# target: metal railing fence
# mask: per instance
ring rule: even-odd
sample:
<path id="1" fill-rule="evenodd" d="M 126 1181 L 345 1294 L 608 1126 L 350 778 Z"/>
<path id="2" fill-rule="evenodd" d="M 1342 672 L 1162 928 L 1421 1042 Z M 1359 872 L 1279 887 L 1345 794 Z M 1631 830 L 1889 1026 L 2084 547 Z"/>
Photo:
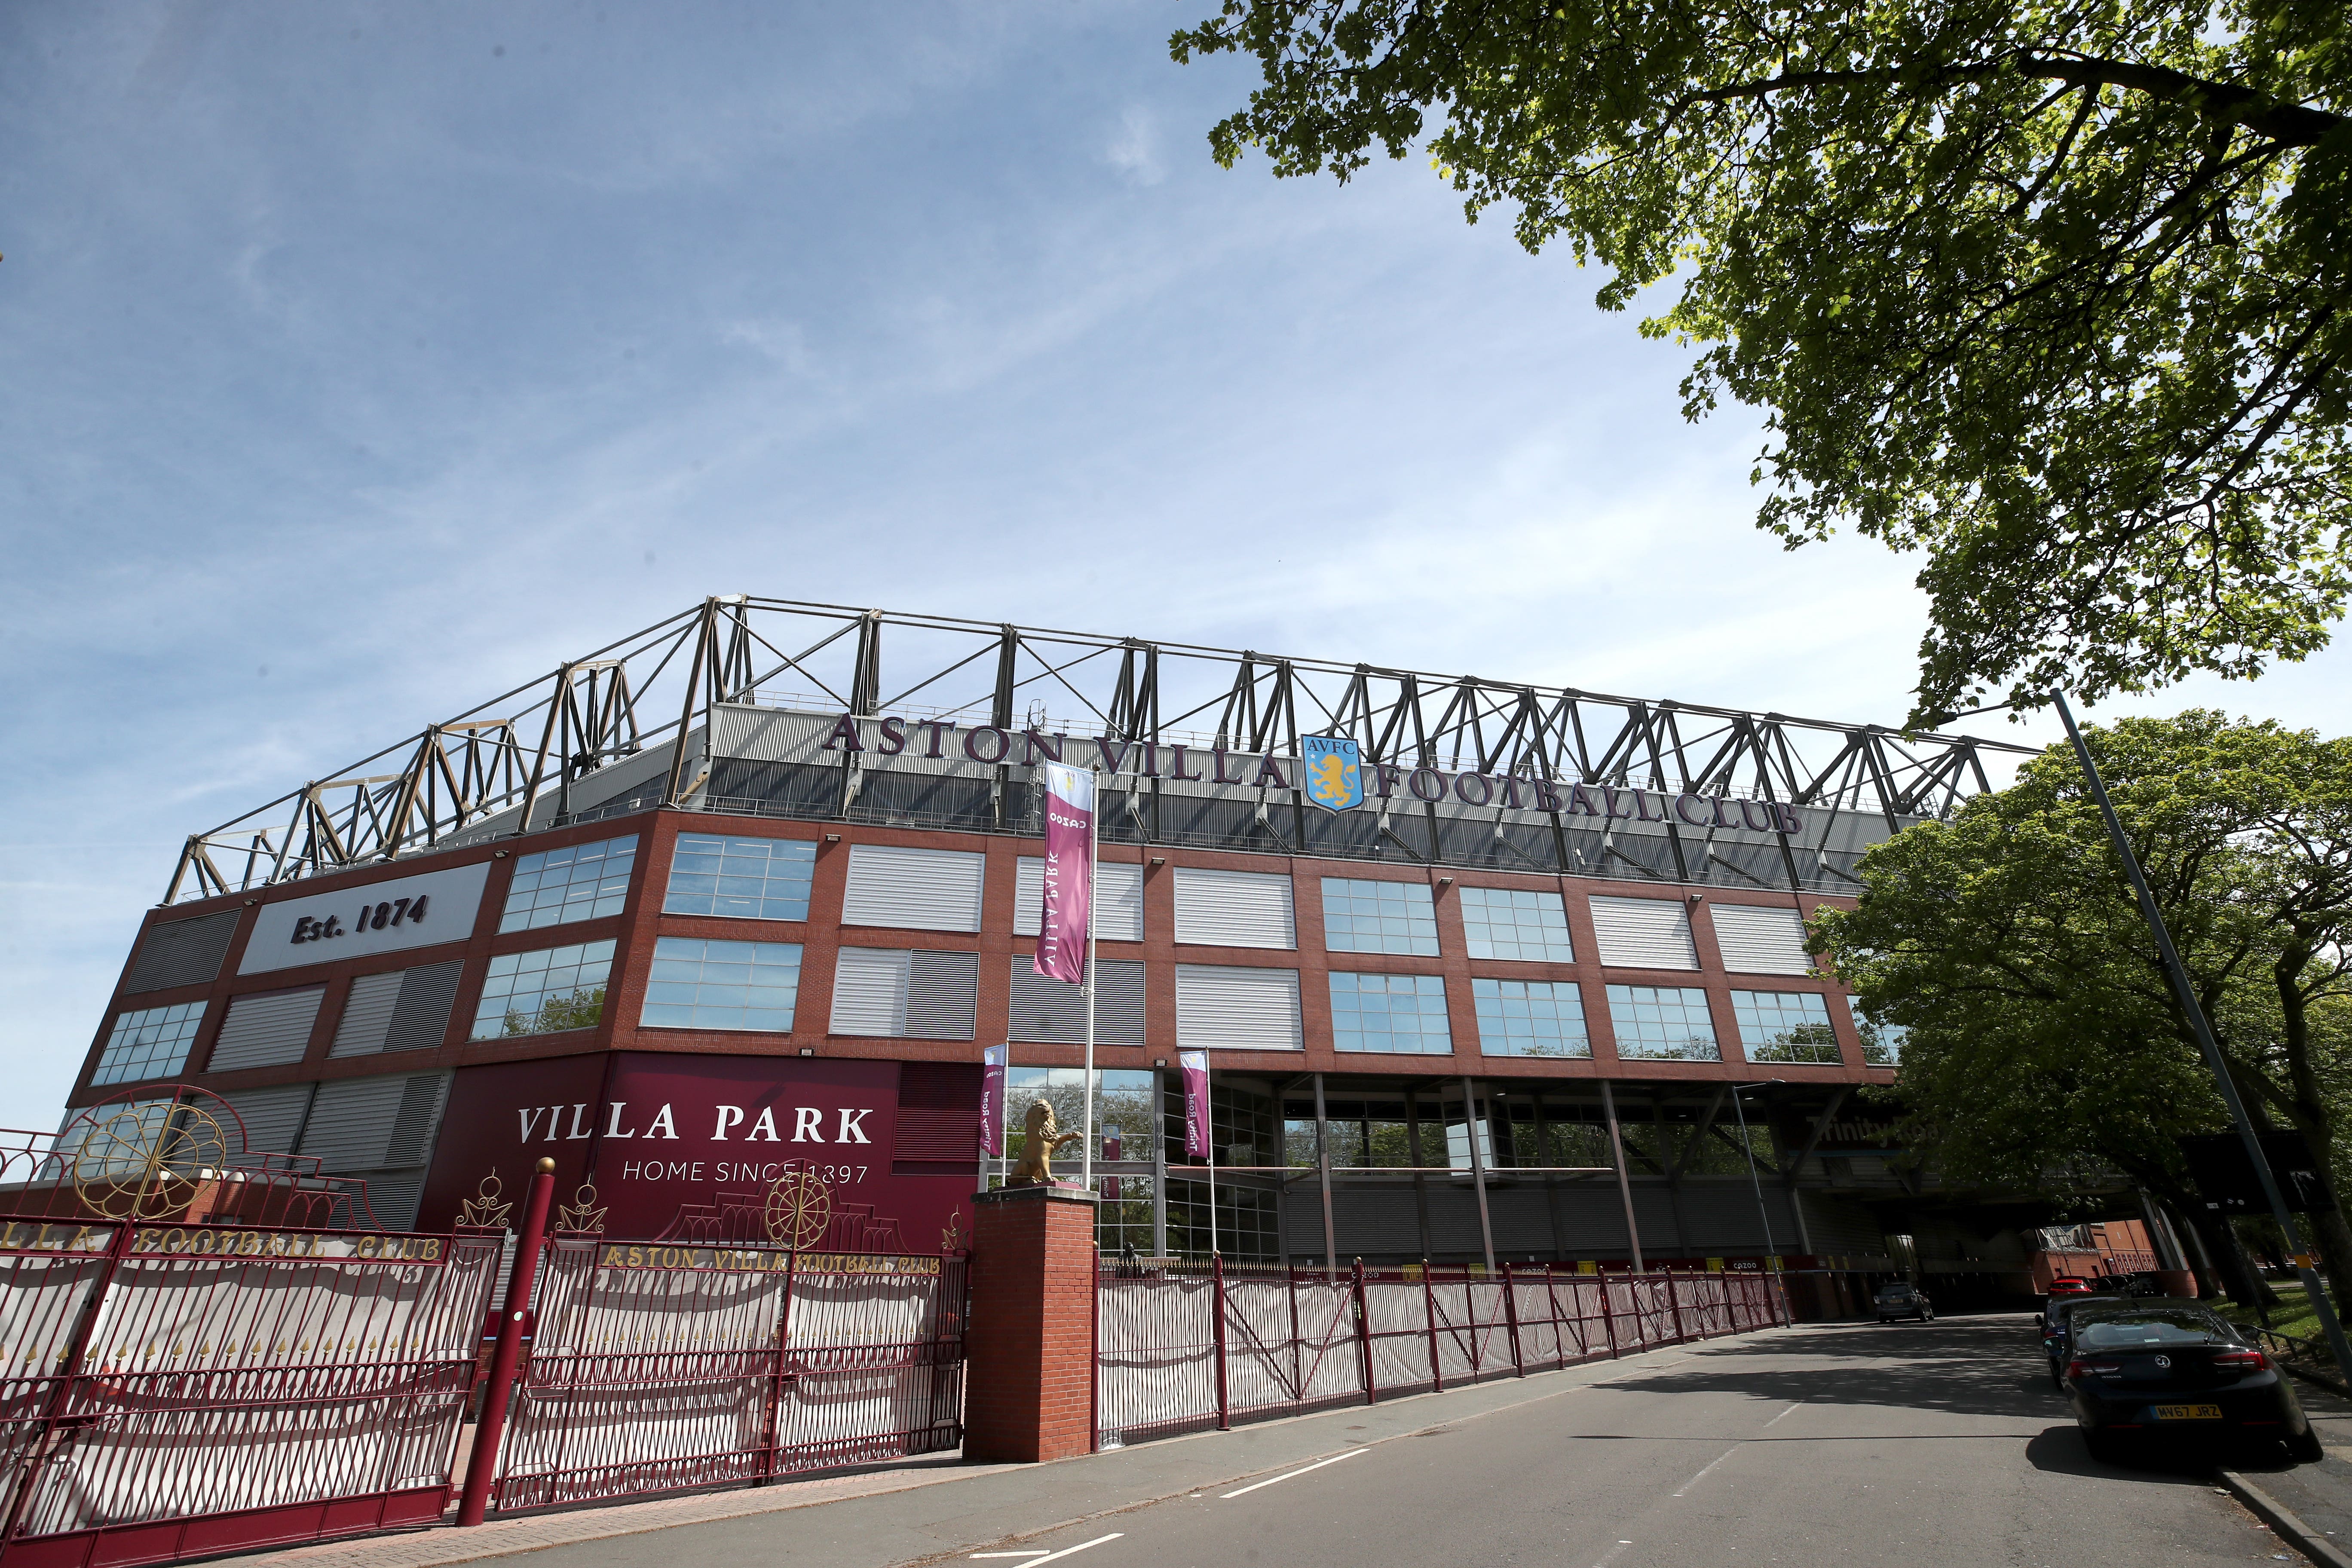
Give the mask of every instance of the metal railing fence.
<path id="1" fill-rule="evenodd" d="M 450 1466 L 499 1249 L 495 1239 L 205 1226 L 28 1225 L 0 1231 L 28 1245 L 0 1247 L 0 1346 L 10 1376 L 0 1385 L 8 1480 L 5 1552 L 8 1568 L 121 1567 L 433 1521 L 451 1497 Z"/>
<path id="2" fill-rule="evenodd" d="M 967 1265 L 961 1258 L 796 1253 L 781 1247 L 646 1246 L 568 1236 L 550 1240 L 533 1296 L 537 1327 L 507 1426 L 491 1505 L 504 1511 L 770 1479 L 787 1473 L 949 1450 L 960 1444 Z"/>
<path id="3" fill-rule="evenodd" d="M 1109 1446 L 1475 1383 L 1790 1322 L 1790 1311 L 1778 1277 L 1749 1273 L 1586 1273 L 1555 1265 L 1505 1266 L 1499 1272 L 1423 1268 L 1326 1270 L 1212 1261 L 1208 1264 L 1106 1262 L 1097 1275 L 1097 1446 Z"/>

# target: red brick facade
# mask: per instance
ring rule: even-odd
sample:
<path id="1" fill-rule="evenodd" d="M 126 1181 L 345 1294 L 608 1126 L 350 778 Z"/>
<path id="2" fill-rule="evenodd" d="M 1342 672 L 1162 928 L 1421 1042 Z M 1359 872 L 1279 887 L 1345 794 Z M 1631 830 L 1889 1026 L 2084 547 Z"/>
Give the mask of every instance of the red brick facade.
<path id="1" fill-rule="evenodd" d="M 1094 1423 L 1095 1200 L 1084 1191 L 1032 1186 L 1006 1188 L 977 1196 L 971 1306 L 967 1327 L 968 1377 L 963 1455 L 970 1461 L 1034 1462 L 1067 1458 L 1091 1451 Z"/>

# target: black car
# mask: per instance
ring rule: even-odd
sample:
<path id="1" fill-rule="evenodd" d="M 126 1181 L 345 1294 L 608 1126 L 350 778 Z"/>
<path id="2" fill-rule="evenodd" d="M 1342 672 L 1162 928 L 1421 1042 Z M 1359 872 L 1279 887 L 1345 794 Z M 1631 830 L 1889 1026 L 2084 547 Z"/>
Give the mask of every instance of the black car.
<path id="1" fill-rule="evenodd" d="M 1934 1321 L 1934 1310 L 1926 1293 L 1912 1284 L 1897 1282 L 1881 1287 L 1875 1294 L 1874 1305 L 1877 1321 L 1883 1323 L 1901 1318 L 1910 1318 L 1923 1322 Z"/>
<path id="2" fill-rule="evenodd" d="M 2290 1385 L 2263 1352 L 2242 1338 L 2237 1327 L 2209 1309 L 2187 1300 L 2160 1300 L 2083 1305 L 2069 1318 L 2070 1354 L 2065 1376 L 2076 1418 L 2094 1458 L 2112 1458 L 2123 1440 L 2151 1436 L 2276 1439 L 2296 1461 L 2316 1461 L 2323 1450 Z"/>
<path id="3" fill-rule="evenodd" d="M 2053 1388 L 2064 1390 L 2066 1366 L 2071 1356 L 2070 1330 L 2076 1310 L 2128 1304 L 2126 1297 L 2119 1295 L 2074 1295 L 2051 1298 L 2040 1312 L 2040 1342 L 2049 1367 L 2049 1373 Z"/>

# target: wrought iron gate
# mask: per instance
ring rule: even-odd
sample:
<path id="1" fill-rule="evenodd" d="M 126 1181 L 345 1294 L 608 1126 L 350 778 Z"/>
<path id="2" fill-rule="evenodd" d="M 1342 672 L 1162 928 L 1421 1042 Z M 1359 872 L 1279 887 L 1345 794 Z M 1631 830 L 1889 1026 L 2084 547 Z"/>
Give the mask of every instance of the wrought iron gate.
<path id="1" fill-rule="evenodd" d="M 530 1356 L 506 1434 L 492 1504 L 505 1511 L 764 1479 L 792 1472 L 948 1450 L 960 1445 L 966 1263 L 960 1258 L 797 1253 L 777 1247 L 692 1247 L 563 1237 L 551 1241 L 533 1301 L 537 1318 Z"/>
<path id="2" fill-rule="evenodd" d="M 450 1465 L 499 1245 L 493 1239 L 204 1225 L 121 1225 L 0 1220 L 0 1349 L 9 1373 L 0 1384 L 8 1479 L 6 1568 L 121 1568 L 436 1521 L 451 1497 Z"/>

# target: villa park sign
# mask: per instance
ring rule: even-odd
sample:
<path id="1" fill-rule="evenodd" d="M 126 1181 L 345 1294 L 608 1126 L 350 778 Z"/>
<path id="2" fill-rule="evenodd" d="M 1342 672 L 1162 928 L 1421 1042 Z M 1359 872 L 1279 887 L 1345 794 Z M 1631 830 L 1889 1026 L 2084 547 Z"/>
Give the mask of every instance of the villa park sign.
<path id="1" fill-rule="evenodd" d="M 1121 741 L 1109 736 L 1086 738 L 986 725 L 963 727 L 944 720 L 865 719 L 839 713 L 818 750 L 870 764 L 893 757 L 1025 766 L 1049 761 L 1097 768 L 1108 774 L 1244 788 L 1291 790 L 1304 782 L 1298 760 L 1222 748 Z M 1657 792 L 1579 782 L 1564 784 L 1522 774 L 1447 771 L 1430 766 L 1406 767 L 1368 761 L 1361 763 L 1360 804 L 1387 811 L 1402 801 L 1555 813 L 1565 819 L 1591 818 L 1597 826 L 1617 821 L 1796 835 L 1805 830 L 1799 812 L 1780 802 Z"/>

